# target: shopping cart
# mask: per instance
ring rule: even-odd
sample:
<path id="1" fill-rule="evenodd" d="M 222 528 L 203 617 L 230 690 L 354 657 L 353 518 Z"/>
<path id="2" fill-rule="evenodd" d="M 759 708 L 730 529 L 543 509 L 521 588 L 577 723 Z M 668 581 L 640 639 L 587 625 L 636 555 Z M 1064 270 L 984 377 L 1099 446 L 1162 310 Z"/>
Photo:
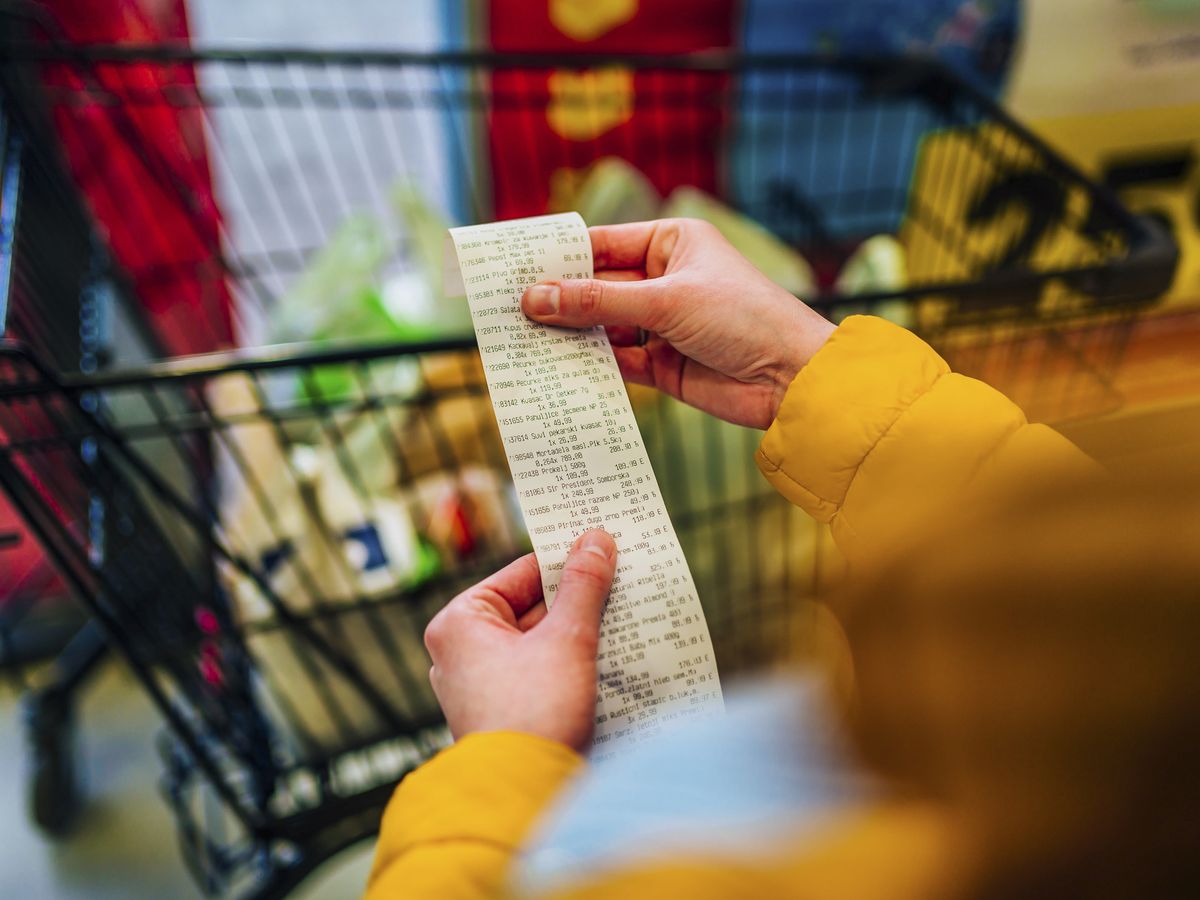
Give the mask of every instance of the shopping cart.
<path id="1" fill-rule="evenodd" d="M 448 739 L 427 682 L 421 630 L 449 596 L 527 547 L 471 337 L 237 351 L 101 373 L 62 370 L 30 346 L 9 342 L 0 349 L 0 482 L 164 715 L 165 794 L 176 814 L 185 858 L 205 891 L 280 896 L 330 855 L 372 833 L 394 784 Z M 668 122 L 707 121 L 716 147 L 737 148 L 739 176 L 842 148 L 857 159 L 853 183 L 827 177 L 815 163 L 809 179 L 724 180 L 721 192 L 826 269 L 845 259 L 864 235 L 900 232 L 917 273 L 904 289 L 807 298 L 832 317 L 874 310 L 906 321 L 974 371 L 1017 373 L 1036 399 L 1048 395 L 1068 414 L 1095 400 L 1114 402 L 1108 383 L 1135 319 L 1171 280 L 1174 248 L 974 90 L 926 59 L 746 58 L 724 53 L 677 58 L 70 47 L 48 43 L 7 48 L 3 67 L 68 66 L 80 76 L 42 100 L 120 119 L 161 104 L 202 110 L 230 223 L 202 266 L 164 264 L 160 278 L 193 282 L 222 274 L 251 327 L 288 293 L 343 217 L 377 207 L 395 181 L 449 182 L 470 220 L 487 220 L 495 197 L 481 142 L 495 110 L 545 110 L 545 73 L 615 67 L 637 72 L 636 107 Z M 636 390 L 633 403 L 703 601 L 724 674 L 770 664 L 803 633 L 831 559 L 822 532 L 757 478 L 750 460 L 757 436 Z M 23 240 L 17 216 L 13 301 L 35 316 L 38 281 L 23 275 L 53 262 L 53 241 Z M 629 136 L 641 158 L 669 155 L 675 135 L 663 127 Z M 605 153 L 598 142 L 578 141 L 561 146 L 563 167 L 580 168 Z M 936 136 L 899 158 L 879 136 L 896 132 Z M 133 63 L 162 67 L 154 88 L 121 78 Z M 420 253 L 400 232 L 389 244 L 400 263 Z M 53 158 L 56 147 L 26 143 L 28 166 Z M 183 61 L 199 72 L 172 83 L 169 72 Z M 144 177 L 163 178 L 161 165 L 147 157 Z M 610 101 L 595 94 L 574 100 L 589 109 Z M 32 114 L 16 108 L 17 128 Z"/>

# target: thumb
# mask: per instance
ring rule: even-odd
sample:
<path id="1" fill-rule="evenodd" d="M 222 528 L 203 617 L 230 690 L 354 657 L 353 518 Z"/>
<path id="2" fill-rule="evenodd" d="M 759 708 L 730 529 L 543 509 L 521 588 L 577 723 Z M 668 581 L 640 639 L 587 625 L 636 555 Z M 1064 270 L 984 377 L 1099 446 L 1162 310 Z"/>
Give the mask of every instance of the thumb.
<path id="1" fill-rule="evenodd" d="M 574 279 L 533 285 L 526 289 L 521 300 L 522 309 L 528 317 L 544 324 L 581 328 L 597 325 L 623 325 L 655 330 L 656 306 L 653 302 L 656 298 L 661 286 L 650 280 L 628 281 L 609 281 L 597 279 Z"/>
<path id="2" fill-rule="evenodd" d="M 598 641 L 600 621 L 616 567 L 617 550 L 613 538 L 603 530 L 595 529 L 587 532 L 578 539 L 567 557 L 553 605 L 538 629 L 541 634 L 551 636 L 554 640 L 579 642 L 582 649 L 594 655 Z"/>

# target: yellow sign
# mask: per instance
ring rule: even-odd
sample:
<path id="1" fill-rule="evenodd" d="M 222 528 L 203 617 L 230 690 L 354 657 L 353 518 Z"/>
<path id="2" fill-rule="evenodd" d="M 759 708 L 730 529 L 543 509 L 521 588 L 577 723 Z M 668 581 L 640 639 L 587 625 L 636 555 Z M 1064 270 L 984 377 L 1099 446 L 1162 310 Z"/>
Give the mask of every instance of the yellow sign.
<path id="1" fill-rule="evenodd" d="M 1009 134 L 998 126 L 987 126 L 931 132 L 921 142 L 902 234 L 913 284 L 987 280 L 997 283 L 1017 271 L 1064 271 L 1118 261 L 1128 253 L 1121 228 L 1092 199 L 1089 192 L 1047 168 L 1039 152 L 1027 145 L 1014 145 Z M 1200 304 L 1200 141 L 1188 134 L 1200 119 L 1200 107 L 1174 118 L 1163 110 L 1126 112 L 1045 123 L 1041 129 L 1056 144 L 1080 148 L 1069 155 L 1096 181 L 1107 184 L 1129 210 L 1157 219 L 1170 233 L 1181 250 L 1173 281 L 1155 303 L 1155 308 Z M 1086 310 L 1095 295 L 1070 277 L 1057 279 L 1043 289 L 994 294 L 979 302 L 1025 317 Z M 921 305 L 923 325 L 937 325 L 950 311 L 971 312 L 969 299 L 965 305 L 947 301 Z M 1159 126 L 1157 142 L 1144 143 L 1150 119 L 1175 122 L 1176 132 Z"/>
<path id="2" fill-rule="evenodd" d="M 638 0 L 549 0 L 549 18 L 553 25 L 566 36 L 578 41 L 590 41 L 602 36 L 614 28 L 631 20 L 638 10 Z"/>
<path id="3" fill-rule="evenodd" d="M 1022 0 L 1021 51 L 1016 55 L 1005 93 L 1005 105 L 1091 177 L 1111 187 L 1131 210 L 1156 217 L 1168 224 L 1181 251 L 1177 277 L 1163 305 L 1200 305 L 1200 113 L 1200 2 L 1196 0 Z"/>
<path id="4" fill-rule="evenodd" d="M 1097 181 L 1109 185 L 1131 211 L 1157 218 L 1167 226 L 1179 247 L 1180 257 L 1173 284 L 1163 303 L 1172 307 L 1200 305 L 1200 103 L 1181 107 L 1126 110 L 1043 120 L 1033 126 L 1040 135 Z"/>
<path id="5" fill-rule="evenodd" d="M 1014 145 L 1010 133 L 998 126 L 987 126 L 931 132 L 922 140 L 901 236 L 907 251 L 908 270 L 913 284 L 997 281 L 1014 272 L 1067 270 L 1101 263 L 1125 251 L 1113 222 L 1105 222 L 1091 207 L 1089 193 L 1046 168 L 1036 150 L 1025 144 Z M 1043 313 L 1063 314 L 1064 306 L 1085 308 L 1089 299 L 1062 282 L 1025 291 L 1015 286 L 1008 292 L 957 301 L 931 301 L 918 308 L 922 326 L 940 325 L 946 314 L 1004 310 L 1005 316 L 1023 319 Z"/>
<path id="6" fill-rule="evenodd" d="M 546 112 L 548 124 L 557 135 L 570 140 L 584 141 L 593 139 L 617 126 L 628 122 L 633 115 L 634 103 L 634 80 L 631 70 L 617 67 L 578 71 L 556 70 L 547 78 L 550 97 Z"/>

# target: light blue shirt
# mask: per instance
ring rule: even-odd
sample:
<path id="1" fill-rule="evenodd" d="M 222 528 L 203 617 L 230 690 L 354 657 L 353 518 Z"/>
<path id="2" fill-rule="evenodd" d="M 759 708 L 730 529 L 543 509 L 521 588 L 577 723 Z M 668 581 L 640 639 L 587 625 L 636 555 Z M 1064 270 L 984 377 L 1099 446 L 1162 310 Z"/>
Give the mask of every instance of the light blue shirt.
<path id="1" fill-rule="evenodd" d="M 669 855 L 699 855 L 746 859 L 779 851 L 781 840 L 791 844 L 807 829 L 817 830 L 835 812 L 866 797 L 873 787 L 854 765 L 848 743 L 831 707 L 825 684 L 817 678 L 792 676 L 749 682 L 727 692 L 725 715 L 682 725 L 678 729 L 597 764 L 568 789 L 546 816 L 516 870 L 517 885 L 531 892 L 561 890 L 610 870 Z"/>

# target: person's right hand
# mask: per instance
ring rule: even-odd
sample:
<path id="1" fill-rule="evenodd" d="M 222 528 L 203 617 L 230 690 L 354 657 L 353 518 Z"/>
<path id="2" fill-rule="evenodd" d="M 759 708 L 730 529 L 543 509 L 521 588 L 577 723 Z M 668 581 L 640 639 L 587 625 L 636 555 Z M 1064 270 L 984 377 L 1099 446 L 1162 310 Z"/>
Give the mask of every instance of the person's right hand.
<path id="1" fill-rule="evenodd" d="M 590 228 L 596 279 L 545 282 L 526 289 L 521 306 L 528 317 L 545 324 L 572 327 L 607 326 L 617 360 L 625 379 L 652 387 L 732 423 L 766 429 L 773 420 L 790 382 L 831 334 L 835 326 L 755 269 L 710 223 L 691 219 L 666 220 Z M 637 329 L 649 332 L 644 346 L 637 343 Z"/>

